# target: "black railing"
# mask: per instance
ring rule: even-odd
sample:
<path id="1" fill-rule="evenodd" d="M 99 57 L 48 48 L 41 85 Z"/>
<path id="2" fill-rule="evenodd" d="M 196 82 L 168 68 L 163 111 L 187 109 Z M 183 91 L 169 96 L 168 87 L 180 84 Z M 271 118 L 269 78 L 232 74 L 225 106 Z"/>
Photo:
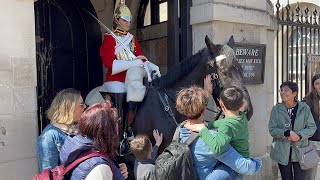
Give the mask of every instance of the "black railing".
<path id="1" fill-rule="evenodd" d="M 278 0 L 275 6 L 276 8 L 276 16 L 278 27 L 277 26 L 276 43 L 276 83 L 275 92 L 277 92 L 281 83 L 288 80 L 298 83 L 299 89 L 298 98 L 301 100 L 309 90 L 308 86 L 306 68 L 307 54 L 320 54 L 320 9 L 316 6 L 311 7 L 304 3 L 290 4 L 289 0 L 286 6 L 284 7 L 280 4 Z M 280 97 L 278 93 L 277 97 L 277 101 L 279 101 Z"/>

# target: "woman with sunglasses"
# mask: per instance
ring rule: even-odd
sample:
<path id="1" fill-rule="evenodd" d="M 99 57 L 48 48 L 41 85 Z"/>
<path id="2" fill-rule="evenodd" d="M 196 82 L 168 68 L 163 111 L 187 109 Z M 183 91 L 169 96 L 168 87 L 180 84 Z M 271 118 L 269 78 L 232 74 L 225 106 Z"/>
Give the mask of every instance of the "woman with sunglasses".
<path id="1" fill-rule="evenodd" d="M 40 173 L 45 169 L 51 169 L 55 167 L 60 164 L 60 160 L 59 153 L 61 148 L 64 143 L 65 139 L 69 136 L 73 136 L 78 134 L 77 126 L 76 123 L 80 118 L 86 107 L 84 103 L 80 92 L 75 89 L 69 88 L 61 91 L 56 95 L 52 102 L 50 107 L 47 112 L 47 118 L 51 121 L 42 132 L 38 139 L 37 144 L 37 157 Z"/>

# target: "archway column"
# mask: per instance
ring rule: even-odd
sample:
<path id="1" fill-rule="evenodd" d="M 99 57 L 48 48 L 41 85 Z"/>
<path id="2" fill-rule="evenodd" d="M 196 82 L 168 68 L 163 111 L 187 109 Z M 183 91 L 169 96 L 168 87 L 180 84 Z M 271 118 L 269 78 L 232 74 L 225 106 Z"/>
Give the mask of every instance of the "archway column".
<path id="1" fill-rule="evenodd" d="M 0 33 L 1 38 L 0 45 L 0 169 L 1 179 L 19 180 L 20 179 L 31 179 L 38 171 L 38 167 L 36 159 L 36 141 L 38 136 L 37 119 L 36 111 L 37 109 L 36 85 L 37 87 L 36 64 L 35 33 L 34 4 L 34 0 L 10 0 L 2 3 L 0 10 L 1 14 L 0 19 L 1 24 Z"/>

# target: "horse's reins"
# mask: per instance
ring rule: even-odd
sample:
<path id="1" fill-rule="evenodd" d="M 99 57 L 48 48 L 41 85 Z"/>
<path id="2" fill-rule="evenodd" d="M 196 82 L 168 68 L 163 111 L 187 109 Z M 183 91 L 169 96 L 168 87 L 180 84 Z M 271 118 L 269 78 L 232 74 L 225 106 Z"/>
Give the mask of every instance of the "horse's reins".
<path id="1" fill-rule="evenodd" d="M 164 100 L 160 93 L 158 88 L 157 92 L 161 103 L 166 113 L 165 113 L 168 119 L 172 119 L 174 121 L 169 121 L 172 122 L 176 127 L 178 126 L 178 122 L 177 122 L 171 107 L 169 103 L 168 98 L 169 97 L 172 99 L 170 96 L 168 96 L 165 89 L 164 90 Z"/>

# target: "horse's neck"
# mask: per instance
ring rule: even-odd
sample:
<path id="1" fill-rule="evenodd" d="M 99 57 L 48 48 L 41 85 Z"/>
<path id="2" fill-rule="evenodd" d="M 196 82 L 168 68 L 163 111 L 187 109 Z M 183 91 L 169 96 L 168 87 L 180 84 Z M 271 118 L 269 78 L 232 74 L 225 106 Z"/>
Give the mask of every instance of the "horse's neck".
<path id="1" fill-rule="evenodd" d="M 203 77 L 204 72 L 200 72 L 203 71 L 206 65 L 204 61 L 206 61 L 209 55 L 209 53 L 207 49 L 206 48 L 199 51 L 199 52 L 184 60 L 177 66 L 176 66 L 169 71 L 166 75 L 155 81 L 155 85 L 161 88 L 163 87 L 168 88 L 173 88 L 177 89 L 177 88 L 190 86 L 192 84 L 198 83 L 199 79 L 200 78 L 204 78 Z M 197 82 L 193 79 L 198 79 Z"/>
<path id="2" fill-rule="evenodd" d="M 179 90 L 184 87 L 190 87 L 192 85 L 196 85 L 200 86 L 203 79 L 202 78 L 204 77 L 199 69 L 201 69 L 200 64 L 198 64 L 194 69 L 180 79 L 174 84 L 172 88 L 178 90 Z"/>

